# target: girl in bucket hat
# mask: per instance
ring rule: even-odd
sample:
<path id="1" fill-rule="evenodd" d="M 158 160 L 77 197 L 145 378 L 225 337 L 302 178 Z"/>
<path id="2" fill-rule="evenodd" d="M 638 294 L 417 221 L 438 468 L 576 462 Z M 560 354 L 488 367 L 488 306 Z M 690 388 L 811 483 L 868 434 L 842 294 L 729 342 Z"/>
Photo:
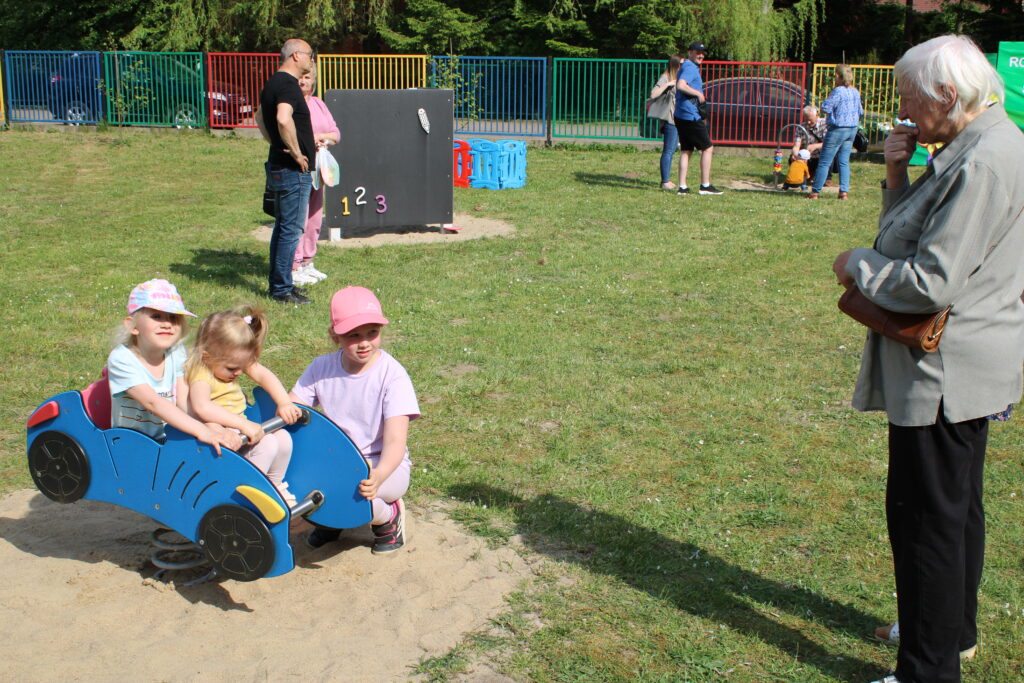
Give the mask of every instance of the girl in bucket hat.
<path id="1" fill-rule="evenodd" d="M 376 554 L 389 553 L 402 547 L 406 540 L 403 495 L 408 490 L 411 464 L 406 443 L 409 422 L 420 416 L 416 395 L 408 374 L 401 364 L 381 348 L 381 331 L 388 321 L 376 296 L 365 287 L 347 287 L 334 294 L 331 301 L 329 335 L 339 350 L 314 359 L 297 381 L 290 394 L 292 401 L 318 407 L 348 435 L 370 465 L 370 477 L 360 483 L 359 493 L 372 502 L 373 513 L 372 526 L 375 537 L 372 552 Z M 319 547 L 338 538 L 341 530 L 317 527 L 307 540 L 312 547 Z"/>
<path id="2" fill-rule="evenodd" d="M 118 336 L 118 343 L 108 356 L 107 373 L 111 394 L 111 426 L 133 429 L 158 440 L 165 439 L 165 425 L 170 425 L 212 446 L 219 454 L 221 445 L 235 450 L 241 446 L 239 437 L 233 432 L 207 426 L 185 413 L 188 389 L 183 376 L 186 354 L 181 341 L 187 329 L 186 318 L 196 316 L 187 310 L 174 285 L 163 279 L 152 279 L 135 287 L 129 297 L 126 316 Z"/>

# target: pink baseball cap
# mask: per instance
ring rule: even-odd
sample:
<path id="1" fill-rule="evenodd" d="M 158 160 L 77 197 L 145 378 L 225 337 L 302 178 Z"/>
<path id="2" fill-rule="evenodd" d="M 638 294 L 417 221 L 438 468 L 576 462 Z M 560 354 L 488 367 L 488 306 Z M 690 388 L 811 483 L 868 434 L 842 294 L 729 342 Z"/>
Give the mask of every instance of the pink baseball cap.
<path id="1" fill-rule="evenodd" d="M 330 308 L 332 329 L 337 334 L 345 334 L 360 326 L 368 324 L 388 324 L 389 320 L 383 316 L 381 304 L 376 296 L 367 288 L 356 286 L 350 286 L 336 292 L 332 297 Z"/>
<path id="2" fill-rule="evenodd" d="M 131 314 L 142 308 L 148 308 L 172 314 L 180 314 L 195 317 L 199 317 L 185 309 L 184 303 L 175 286 L 165 279 L 151 279 L 135 287 L 130 294 L 126 311 Z"/>

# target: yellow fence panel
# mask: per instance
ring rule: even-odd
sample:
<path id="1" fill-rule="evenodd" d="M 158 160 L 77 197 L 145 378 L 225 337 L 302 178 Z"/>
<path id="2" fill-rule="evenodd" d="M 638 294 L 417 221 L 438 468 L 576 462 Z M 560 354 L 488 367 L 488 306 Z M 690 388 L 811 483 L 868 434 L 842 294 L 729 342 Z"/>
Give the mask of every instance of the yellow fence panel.
<path id="1" fill-rule="evenodd" d="M 871 144 L 881 143 L 892 128 L 899 108 L 899 99 L 892 65 L 850 65 L 854 74 L 854 85 L 861 94 L 864 113 L 862 124 Z M 834 76 L 836 64 L 814 64 L 811 89 L 812 102 L 817 105 L 826 98 L 834 86 Z"/>
<path id="2" fill-rule="evenodd" d="M 401 89 L 426 87 L 427 59 L 426 55 L 340 55 L 320 54 L 317 61 L 318 71 L 318 85 L 321 93 L 331 89 Z"/>
<path id="3" fill-rule="evenodd" d="M 3 73 L 3 69 L 0 69 L 0 123 L 5 124 L 7 123 L 5 102 L 4 101 L 4 90 Z"/>

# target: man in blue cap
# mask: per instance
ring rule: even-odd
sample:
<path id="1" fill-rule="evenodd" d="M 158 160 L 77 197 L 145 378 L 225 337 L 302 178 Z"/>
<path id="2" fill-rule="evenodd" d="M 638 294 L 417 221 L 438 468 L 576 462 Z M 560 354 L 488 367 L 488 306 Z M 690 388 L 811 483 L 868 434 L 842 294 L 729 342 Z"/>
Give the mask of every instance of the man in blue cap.
<path id="1" fill-rule="evenodd" d="M 680 67 L 676 84 L 677 95 L 674 117 L 679 136 L 681 151 L 679 159 L 679 180 L 677 194 L 684 195 L 691 193 L 686 181 L 690 156 L 695 149 L 700 152 L 700 167 L 701 183 L 698 191 L 699 195 L 721 195 L 723 192 L 713 186 L 710 179 L 713 148 L 708 129 L 707 123 L 703 118 L 698 104 L 702 105 L 706 102 L 703 90 L 703 83 L 699 69 L 707 50 L 701 41 L 695 41 L 689 45 L 687 58 Z"/>

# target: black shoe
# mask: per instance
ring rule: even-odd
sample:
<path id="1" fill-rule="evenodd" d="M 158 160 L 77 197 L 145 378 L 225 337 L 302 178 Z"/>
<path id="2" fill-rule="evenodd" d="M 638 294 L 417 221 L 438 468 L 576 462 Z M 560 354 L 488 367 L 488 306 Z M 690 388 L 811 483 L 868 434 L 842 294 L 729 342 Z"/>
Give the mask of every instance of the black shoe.
<path id="1" fill-rule="evenodd" d="M 299 293 L 294 290 L 282 295 L 275 295 L 271 297 L 274 300 L 281 303 L 296 304 L 307 304 L 311 302 L 310 299 Z"/>
<path id="2" fill-rule="evenodd" d="M 304 287 L 296 286 L 298 285 L 293 285 L 292 290 L 292 292 L 302 295 L 306 295 L 306 290 Z"/>
<path id="3" fill-rule="evenodd" d="M 677 195 L 685 195 L 690 193 L 690 189 L 687 187 L 679 187 L 677 190 Z"/>
<path id="4" fill-rule="evenodd" d="M 715 186 L 708 184 L 710 185 L 701 185 L 698 191 L 700 195 L 722 195 L 724 191 L 718 190 Z"/>
<path id="5" fill-rule="evenodd" d="M 400 498 L 397 502 L 397 509 L 395 515 L 391 521 L 385 524 L 371 526 L 375 538 L 371 553 L 376 554 L 383 554 L 400 549 L 404 544 L 404 509 L 404 502 Z"/>
<path id="6" fill-rule="evenodd" d="M 324 527 L 317 527 L 309 534 L 306 540 L 307 544 L 312 548 L 316 549 L 321 547 L 327 543 L 335 541 L 340 537 L 341 530 Z"/>

